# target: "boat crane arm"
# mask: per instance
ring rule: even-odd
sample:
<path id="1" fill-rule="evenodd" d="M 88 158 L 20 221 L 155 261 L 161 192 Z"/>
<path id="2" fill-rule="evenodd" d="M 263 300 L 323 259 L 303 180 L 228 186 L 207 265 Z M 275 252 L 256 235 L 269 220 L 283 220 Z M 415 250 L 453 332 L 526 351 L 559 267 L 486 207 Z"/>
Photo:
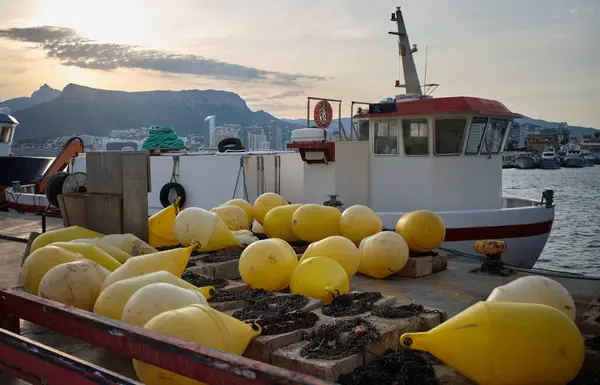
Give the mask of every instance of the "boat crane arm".
<path id="1" fill-rule="evenodd" d="M 84 152 L 84 147 L 83 140 L 78 137 L 71 137 L 64 145 L 59 155 L 54 160 L 38 181 L 37 184 L 39 194 L 44 194 L 47 183 L 51 176 L 64 169 L 68 166 L 70 161 L 75 157 Z"/>

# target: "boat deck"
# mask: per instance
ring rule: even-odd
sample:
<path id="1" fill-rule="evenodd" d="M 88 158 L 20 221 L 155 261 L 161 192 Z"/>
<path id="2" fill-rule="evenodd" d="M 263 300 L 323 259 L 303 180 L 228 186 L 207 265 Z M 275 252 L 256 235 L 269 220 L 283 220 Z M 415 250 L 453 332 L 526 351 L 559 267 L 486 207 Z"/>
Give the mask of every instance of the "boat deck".
<path id="1" fill-rule="evenodd" d="M 376 291 L 396 296 L 399 302 L 412 302 L 422 304 L 427 307 L 445 310 L 449 316 L 453 316 L 478 301 L 484 300 L 494 288 L 526 274 L 518 273 L 506 278 L 469 272 L 479 264 L 451 257 L 449 261 L 447 270 L 433 275 L 416 279 L 396 276 L 383 280 L 377 280 L 361 276 L 357 276 L 352 279 L 353 290 Z M 89 344 L 57 333 L 26 322 L 21 320 L 22 334 L 26 337 L 131 378 L 135 378 L 130 359 L 125 359 Z M 26 243 L 0 239 L 0 262 L 3 267 L 0 271 L 0 288 L 16 286 Z M 26 240 L 30 232 L 41 232 L 41 217 L 30 215 L 26 216 L 0 212 L 0 235 L 8 235 Z M 594 281 L 552 277 L 566 287 L 576 302 L 578 319 L 587 309 L 588 305 L 600 292 L 600 281 Z M 27 384 L 20 380 L 6 378 L 0 373 L 0 383 L 4 385 Z M 62 227 L 62 219 L 47 218 L 47 229 Z"/>

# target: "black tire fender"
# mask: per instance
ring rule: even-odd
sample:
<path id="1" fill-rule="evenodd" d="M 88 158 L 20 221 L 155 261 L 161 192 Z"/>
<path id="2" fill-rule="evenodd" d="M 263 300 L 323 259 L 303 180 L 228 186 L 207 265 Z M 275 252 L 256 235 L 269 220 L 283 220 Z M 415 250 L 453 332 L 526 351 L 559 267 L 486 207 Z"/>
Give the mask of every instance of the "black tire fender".
<path id="1" fill-rule="evenodd" d="M 175 199 L 179 196 L 180 200 L 179 207 L 183 207 L 185 203 L 186 199 L 186 192 L 184 188 L 181 184 L 174 182 L 169 182 L 162 187 L 159 195 L 160 201 L 163 207 L 167 207 L 175 203 L 169 200 L 169 195 L 173 189 L 177 195 Z"/>
<path id="2" fill-rule="evenodd" d="M 57 172 L 48 179 L 45 190 L 45 195 L 48 201 L 51 205 L 55 207 L 59 207 L 58 200 L 58 195 L 62 194 L 63 185 L 66 179 L 70 174 L 66 172 Z"/>
<path id="3" fill-rule="evenodd" d="M 222 153 L 228 150 L 233 151 L 239 151 L 244 150 L 244 148 L 240 139 L 238 138 L 225 138 L 219 142 L 217 147 L 219 152 Z"/>

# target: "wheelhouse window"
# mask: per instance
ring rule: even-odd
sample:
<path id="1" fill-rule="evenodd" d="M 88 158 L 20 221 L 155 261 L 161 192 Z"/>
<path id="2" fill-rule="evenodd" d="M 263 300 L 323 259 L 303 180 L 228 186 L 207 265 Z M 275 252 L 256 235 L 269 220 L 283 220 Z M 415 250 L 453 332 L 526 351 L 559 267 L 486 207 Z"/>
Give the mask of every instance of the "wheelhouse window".
<path id="1" fill-rule="evenodd" d="M 404 150 L 406 155 L 429 155 L 429 144 L 428 123 L 426 119 L 410 119 L 402 121 L 403 131 Z"/>
<path id="2" fill-rule="evenodd" d="M 374 129 L 374 154 L 379 155 L 398 155 L 398 125 L 397 121 L 390 121 L 388 122 L 376 122 Z"/>
<path id="3" fill-rule="evenodd" d="M 435 155 L 460 155 L 462 151 L 463 140 L 466 124 L 466 119 L 435 119 Z"/>
<path id="4" fill-rule="evenodd" d="M 501 147 L 505 132 L 508 126 L 509 120 L 491 119 L 488 124 L 486 128 L 484 139 L 482 145 L 482 153 L 489 154 L 497 154 L 501 151 Z"/>
<path id="5" fill-rule="evenodd" d="M 465 154 L 470 155 L 478 154 L 480 148 L 488 118 L 474 117 L 471 123 L 466 147 Z"/>

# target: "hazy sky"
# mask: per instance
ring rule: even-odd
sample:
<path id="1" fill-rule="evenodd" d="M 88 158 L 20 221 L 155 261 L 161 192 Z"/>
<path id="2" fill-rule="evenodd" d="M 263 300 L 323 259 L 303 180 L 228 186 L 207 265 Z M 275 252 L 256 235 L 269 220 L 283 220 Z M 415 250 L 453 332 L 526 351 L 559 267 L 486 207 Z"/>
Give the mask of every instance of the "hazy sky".
<path id="1" fill-rule="evenodd" d="M 388 20 L 396 6 L 401 4 L 411 41 L 418 44 L 417 67 L 423 80 L 425 45 L 429 46 L 427 81 L 441 84 L 434 96 L 466 95 L 500 100 L 513 110 L 532 117 L 600 128 L 600 0 L 395 0 L 174 0 L 168 3 L 162 0 L 0 0 L 0 100 L 30 94 L 44 83 L 60 89 L 70 82 L 105 89 L 132 90 L 213 88 L 233 91 L 245 98 L 252 109 L 263 109 L 279 117 L 305 117 L 306 95 L 344 99 L 344 116 L 349 114 L 349 103 L 353 100 L 373 102 L 400 92 L 392 86 L 400 70 L 396 37 L 386 33 L 396 27 Z"/>

